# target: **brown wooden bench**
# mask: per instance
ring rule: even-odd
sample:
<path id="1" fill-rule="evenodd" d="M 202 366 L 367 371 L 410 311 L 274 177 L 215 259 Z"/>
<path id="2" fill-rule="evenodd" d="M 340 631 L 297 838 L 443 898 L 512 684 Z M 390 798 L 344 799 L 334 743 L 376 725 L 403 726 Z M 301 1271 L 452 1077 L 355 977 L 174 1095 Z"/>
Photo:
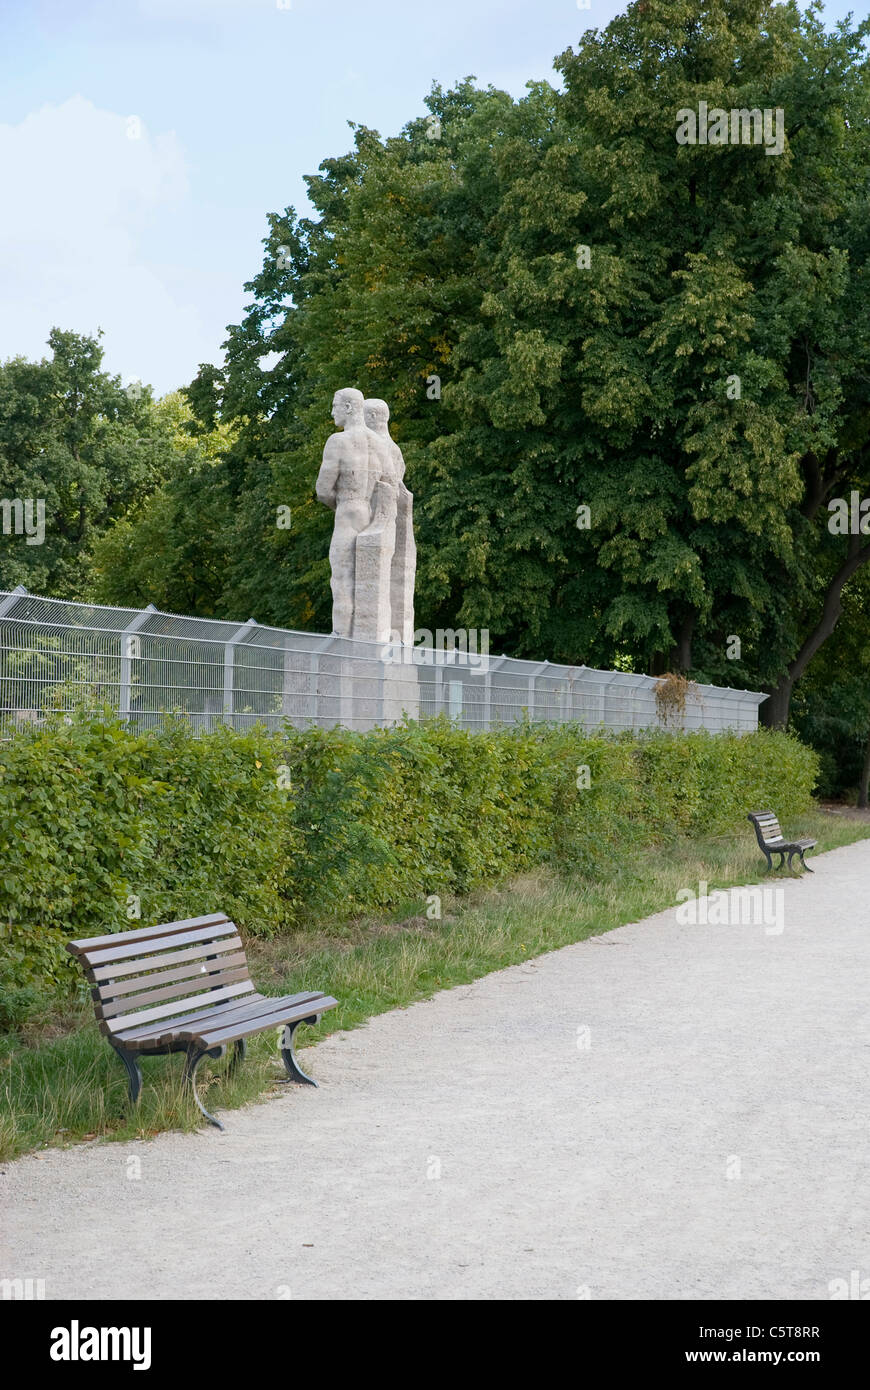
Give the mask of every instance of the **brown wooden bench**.
<path id="1" fill-rule="evenodd" d="M 221 1057 L 234 1042 L 231 1072 L 245 1056 L 247 1037 L 283 1024 L 281 1054 L 290 1080 L 318 1085 L 300 1069 L 294 1053 L 294 1034 L 301 1023 L 315 1024 L 338 1001 L 322 993 L 309 991 L 281 998 L 258 994 L 250 977 L 246 955 L 235 925 L 219 912 L 196 918 L 69 942 L 66 949 L 80 960 L 89 981 L 99 1027 L 127 1067 L 131 1102 L 137 1102 L 142 1084 L 139 1056 L 186 1052 L 184 1077 L 203 1116 L 220 1129 L 223 1125 L 203 1108 L 196 1091 L 195 1072 L 203 1056 Z"/>
<path id="2" fill-rule="evenodd" d="M 777 868 L 782 869 L 786 853 L 788 857 L 788 867 L 791 868 L 794 855 L 798 853 L 802 865 L 809 873 L 814 871 L 805 863 L 804 852 L 817 844 L 816 840 L 807 839 L 787 842 L 783 836 L 776 814 L 770 810 L 753 813 L 749 813 L 748 818 L 754 825 L 759 846 L 766 857 L 768 870 L 772 870 L 772 853 L 779 853 L 780 859 Z"/>

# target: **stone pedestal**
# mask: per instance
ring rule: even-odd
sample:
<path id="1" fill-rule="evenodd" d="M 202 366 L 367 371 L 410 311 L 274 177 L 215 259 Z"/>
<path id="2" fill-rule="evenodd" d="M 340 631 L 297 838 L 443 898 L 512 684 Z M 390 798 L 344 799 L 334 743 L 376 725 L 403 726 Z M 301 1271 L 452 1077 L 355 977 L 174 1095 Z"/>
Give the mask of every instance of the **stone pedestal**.
<path id="1" fill-rule="evenodd" d="M 364 732 L 373 728 L 400 722 L 405 716 L 417 720 L 422 714 L 422 690 L 416 666 L 403 662 L 401 650 L 388 643 L 357 642 L 352 639 L 328 638 L 311 634 L 294 634 L 284 653 L 282 714 L 299 728 L 314 723 L 326 729 L 338 725 Z"/>

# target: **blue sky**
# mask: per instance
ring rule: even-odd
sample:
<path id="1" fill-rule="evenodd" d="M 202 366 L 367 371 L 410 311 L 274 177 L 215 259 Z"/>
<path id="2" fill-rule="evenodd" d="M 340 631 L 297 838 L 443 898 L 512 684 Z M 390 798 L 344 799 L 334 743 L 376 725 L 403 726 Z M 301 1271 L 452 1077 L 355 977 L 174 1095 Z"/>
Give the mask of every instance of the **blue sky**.
<path id="1" fill-rule="evenodd" d="M 625 6 L 615 0 L 563 0 L 0 0 L 0 359 L 17 354 L 40 358 L 52 324 L 83 333 L 104 329 L 105 366 L 127 380 L 142 379 L 161 393 L 189 381 L 201 361 L 217 361 L 226 325 L 239 319 L 246 299 L 241 286 L 260 265 L 267 212 L 306 205 L 303 176 L 350 147 L 349 119 L 391 134 L 424 110 L 423 99 L 435 79 L 446 86 L 470 74 L 520 96 L 528 79 L 554 78 L 551 60 L 591 26 L 602 27 Z M 835 0 L 825 9 L 828 21 L 864 7 Z"/>

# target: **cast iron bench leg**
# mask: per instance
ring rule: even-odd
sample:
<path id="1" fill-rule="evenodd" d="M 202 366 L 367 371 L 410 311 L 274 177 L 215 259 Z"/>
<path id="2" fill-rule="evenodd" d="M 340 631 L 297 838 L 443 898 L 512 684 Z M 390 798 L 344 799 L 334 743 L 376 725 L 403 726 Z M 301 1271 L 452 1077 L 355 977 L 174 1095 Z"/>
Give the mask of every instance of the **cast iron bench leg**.
<path id="1" fill-rule="evenodd" d="M 221 1054 L 221 1048 L 205 1049 L 200 1049 L 187 1050 L 183 1078 L 183 1082 L 189 1083 L 196 1105 L 204 1117 L 214 1126 L 223 1131 L 223 1124 L 206 1110 L 199 1099 L 196 1089 L 195 1073 L 200 1062 L 207 1054 L 218 1058 Z"/>
<path id="2" fill-rule="evenodd" d="M 801 865 L 806 871 L 811 873 L 814 872 L 806 863 L 804 856 L 804 851 L 800 849 L 794 849 L 789 852 L 788 859 L 788 865 L 791 870 L 793 858 L 796 854 L 800 859 Z"/>
<path id="3" fill-rule="evenodd" d="M 290 1080 L 311 1085 L 317 1087 L 318 1083 L 304 1072 L 299 1065 L 295 1054 L 294 1043 L 294 1035 L 301 1022 L 315 1024 L 319 1021 L 320 1014 L 285 1026 L 281 1044 L 281 1055 Z"/>
<path id="4" fill-rule="evenodd" d="M 110 1039 L 110 1045 L 124 1063 L 128 1077 L 128 1086 L 130 1102 L 135 1105 L 138 1101 L 142 1086 L 142 1075 L 138 1057 Z"/>

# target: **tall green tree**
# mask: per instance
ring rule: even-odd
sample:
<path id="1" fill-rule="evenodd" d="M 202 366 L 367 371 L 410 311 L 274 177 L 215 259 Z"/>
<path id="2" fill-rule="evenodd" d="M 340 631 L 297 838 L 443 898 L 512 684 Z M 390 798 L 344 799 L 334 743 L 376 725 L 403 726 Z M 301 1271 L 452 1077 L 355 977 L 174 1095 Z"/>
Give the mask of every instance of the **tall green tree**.
<path id="1" fill-rule="evenodd" d="M 493 290 L 484 297 L 480 322 L 466 327 L 454 357 L 460 372 L 451 397 L 462 427 L 433 446 L 451 480 L 462 470 L 487 477 L 491 508 L 478 527 L 481 574 L 465 593 L 463 614 L 485 612 L 523 647 L 609 664 L 622 648 L 653 673 L 672 665 L 717 681 L 764 684 L 771 723 L 785 722 L 792 683 L 831 630 L 841 585 L 870 555 L 857 539 L 832 539 L 822 503 L 838 488 L 867 488 L 870 360 L 866 222 L 868 175 L 867 68 L 860 31 L 827 33 L 813 14 L 756 0 L 698 4 L 645 0 L 556 61 L 566 80 L 561 135 L 507 197 Z M 676 141 L 677 113 L 701 104 L 723 109 L 783 109 L 783 153 L 769 156 L 762 145 L 682 145 Z M 547 515 L 550 552 L 542 564 L 520 528 L 535 506 Z M 573 526 L 576 505 L 590 507 L 590 529 Z M 522 589 L 514 577 L 530 570 L 535 580 Z M 462 507 L 462 489 L 445 506 Z"/>
<path id="2" fill-rule="evenodd" d="M 232 509 L 227 492 L 223 455 L 233 444 L 233 429 L 218 424 L 211 432 L 194 427 L 193 413 L 185 397 L 177 390 L 150 405 L 152 448 L 163 448 L 163 479 L 153 491 L 138 499 L 95 540 L 90 553 L 87 595 L 94 602 L 141 607 L 152 603 L 161 610 L 210 616 L 218 612 L 230 557 Z"/>
<path id="3" fill-rule="evenodd" d="M 54 328 L 48 340 L 52 356 L 33 363 L 18 356 L 0 365 L 0 495 L 6 503 L 0 540 L 0 588 L 10 589 L 21 583 L 30 591 L 57 597 L 81 598 L 86 585 L 90 550 L 93 541 L 140 496 L 153 490 L 165 475 L 172 452 L 169 431 L 155 431 L 148 389 L 123 389 L 120 378 L 101 371 L 102 349 L 98 339 Z M 44 534 L 41 540 L 16 530 L 16 503 L 27 505 L 33 518 L 40 503 L 44 513 Z"/>

